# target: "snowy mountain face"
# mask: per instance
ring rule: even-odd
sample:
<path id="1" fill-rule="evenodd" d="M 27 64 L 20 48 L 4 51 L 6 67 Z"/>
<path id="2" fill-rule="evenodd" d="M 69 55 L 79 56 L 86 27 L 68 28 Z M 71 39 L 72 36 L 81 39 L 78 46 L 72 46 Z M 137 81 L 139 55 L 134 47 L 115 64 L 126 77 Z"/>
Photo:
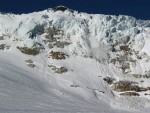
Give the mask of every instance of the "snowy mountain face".
<path id="1" fill-rule="evenodd" d="M 58 112 L 71 113 L 81 112 L 104 113 L 126 113 L 130 112 L 137 113 L 142 111 L 142 113 L 149 113 L 150 107 L 150 48 L 150 21 L 136 20 L 135 18 L 123 15 L 117 16 L 94 14 L 79 13 L 76 11 L 71 10 L 64 7 L 56 7 L 58 8 L 44 10 L 44 11 L 18 15 L 12 14 L 0 14 L 0 113 L 24 113 L 28 112 L 35 113 L 41 112 L 42 113 Z"/>

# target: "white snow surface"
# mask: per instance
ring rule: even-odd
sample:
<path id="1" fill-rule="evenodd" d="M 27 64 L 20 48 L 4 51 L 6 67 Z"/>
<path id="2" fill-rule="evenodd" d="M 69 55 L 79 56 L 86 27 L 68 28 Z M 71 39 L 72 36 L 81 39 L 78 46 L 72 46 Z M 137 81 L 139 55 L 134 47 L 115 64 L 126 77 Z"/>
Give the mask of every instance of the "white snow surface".
<path id="1" fill-rule="evenodd" d="M 71 12 L 69 10 L 63 11 L 55 11 L 51 9 L 44 10 L 44 11 L 18 15 L 12 14 L 0 14 L 0 37 L 3 37 L 3 40 L 0 40 L 0 45 L 4 44 L 11 47 L 7 50 L 0 50 L 0 113 L 78 113 L 144 113 L 149 113 L 150 109 L 150 97 L 141 92 L 139 97 L 120 96 L 117 92 L 114 92 L 111 88 L 103 79 L 105 77 L 111 77 L 116 78 L 117 81 L 122 80 L 129 80 L 139 82 L 143 80 L 145 81 L 139 85 L 146 87 L 150 86 L 150 79 L 134 79 L 130 74 L 144 74 L 149 71 L 150 67 L 149 59 L 150 51 L 150 21 L 137 20 L 132 17 L 122 15 L 118 16 L 94 14 L 78 13 L 77 11 Z M 108 62 L 110 57 L 113 58 L 117 54 L 121 55 L 122 52 L 115 53 L 111 52 L 112 45 L 116 43 L 125 44 L 131 43 L 129 46 L 143 58 L 139 61 L 134 53 L 131 57 L 137 60 L 136 65 L 130 65 L 130 73 L 126 74 L 122 73 L 121 69 L 117 68 L 116 65 L 110 64 Z M 62 40 L 70 42 L 71 44 L 63 48 L 57 48 L 49 49 L 47 45 L 42 41 L 46 34 L 42 29 L 46 30 L 48 28 L 53 26 L 54 28 L 64 30 L 64 36 Z M 16 47 L 18 46 L 23 47 L 32 47 L 36 43 L 40 43 L 44 48 L 38 55 L 34 56 L 21 53 Z M 61 51 L 69 55 L 69 57 L 63 60 L 56 60 L 48 57 L 49 53 L 52 51 Z M 67 68 L 68 72 L 60 74 L 56 73 L 49 68 L 48 65 L 54 65 L 60 67 L 62 66 Z M 34 69 L 27 66 L 25 60 L 27 60 L 31 58 L 36 66 Z M 72 88 L 71 85 L 77 86 Z M 126 40 L 130 37 L 129 41 Z"/>

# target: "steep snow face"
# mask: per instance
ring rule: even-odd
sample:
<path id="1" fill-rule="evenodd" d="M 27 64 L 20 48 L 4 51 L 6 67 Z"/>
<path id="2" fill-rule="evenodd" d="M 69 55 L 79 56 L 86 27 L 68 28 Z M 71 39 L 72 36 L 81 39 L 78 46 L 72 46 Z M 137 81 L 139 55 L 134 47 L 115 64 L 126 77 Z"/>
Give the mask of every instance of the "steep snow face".
<path id="1" fill-rule="evenodd" d="M 50 9 L 39 12 L 36 12 L 28 14 L 17 15 L 11 14 L 0 14 L 0 81 L 0 100 L 0 111 L 7 112 L 35 112 L 101 112 L 112 113 L 123 112 L 127 113 L 128 111 L 137 112 L 141 110 L 146 113 L 149 109 L 149 96 L 150 94 L 149 89 L 150 67 L 149 58 L 150 52 L 149 48 L 150 38 L 150 21 L 135 20 L 135 18 L 121 15 L 117 16 L 94 14 L 79 13 L 65 8 L 59 8 L 54 10 Z M 123 82 L 126 87 L 119 87 L 114 85 L 121 82 Z M 135 95 L 139 97 L 131 97 Z"/>
<path id="2" fill-rule="evenodd" d="M 143 53 L 149 54 L 149 31 L 150 22 L 148 21 L 137 20 L 133 17 L 125 16 L 119 15 L 121 16 L 99 15 L 95 15 L 75 12 L 71 12 L 67 10 L 63 12 L 58 10 L 59 11 L 54 11 L 51 9 L 36 13 L 18 15 L 8 14 L 4 15 L 0 14 L 0 36 L 7 39 L 10 38 L 6 43 L 12 44 L 12 39 L 15 46 L 23 46 L 32 47 L 35 43 L 39 43 L 43 45 L 42 38 L 44 37 L 45 29 L 50 28 L 48 27 L 53 27 L 57 29 L 63 30 L 64 34 L 63 34 L 66 39 L 72 43 L 71 46 L 68 46 L 69 50 L 72 54 L 76 54 L 84 56 L 90 56 L 95 58 L 101 61 L 109 60 L 109 54 L 114 56 L 114 53 L 110 53 L 110 51 L 117 50 L 121 44 L 128 46 L 132 51 L 137 52 L 141 55 Z M 149 70 L 142 69 L 144 72 Z M 19 41 L 13 41 L 18 39 Z"/>
<path id="3" fill-rule="evenodd" d="M 93 47 L 100 45 L 98 44 L 94 44 L 97 42 L 104 39 L 104 40 L 108 41 L 113 38 L 115 38 L 115 35 L 124 35 L 116 38 L 120 38 L 127 35 L 132 36 L 136 35 L 144 31 L 144 29 L 149 27 L 149 21 L 144 21 L 136 20 L 136 19 L 132 17 L 125 16 L 95 15 L 90 14 L 92 15 L 82 13 L 78 13 L 76 12 L 72 13 L 68 11 L 63 12 L 59 11 L 55 12 L 52 10 L 46 10 L 41 12 L 35 13 L 18 15 L 8 14 L 4 15 L 0 15 L 1 19 L 1 23 L 0 26 L 1 30 L 0 33 L 3 34 L 10 34 L 14 36 L 14 37 L 17 36 L 21 38 L 29 38 L 30 33 L 32 30 L 32 32 L 35 37 L 38 35 L 42 34 L 43 30 L 41 29 L 53 26 L 56 28 L 62 29 L 66 32 L 65 34 L 76 36 L 76 39 L 82 39 L 89 40 L 91 41 L 87 42 L 88 46 L 92 48 Z"/>
<path id="4" fill-rule="evenodd" d="M 61 11 L 56 11 L 56 12 L 50 9 L 44 11 L 35 13 L 18 15 L 8 14 L 4 15 L 0 15 L 1 20 L 0 25 L 0 34 L 1 36 L 5 35 L 8 36 L 8 35 L 13 38 L 17 38 L 21 39 L 26 46 L 32 46 L 35 42 L 40 40 L 40 36 L 43 34 L 45 29 L 52 26 L 56 28 L 57 29 L 62 29 L 67 37 L 70 38 L 71 42 L 75 45 L 73 50 L 77 49 L 77 51 L 75 52 L 83 51 L 79 54 L 85 53 L 83 54 L 94 55 L 97 59 L 101 59 L 99 54 L 98 53 L 105 53 L 102 51 L 109 51 L 109 50 L 112 46 L 114 44 L 118 42 L 123 43 L 127 43 L 127 41 L 130 41 L 135 40 L 134 50 L 139 50 L 143 49 L 145 44 L 144 39 L 149 37 L 148 34 L 150 23 L 149 21 L 143 21 L 134 19 L 136 18 L 125 16 L 120 16 L 100 15 L 96 15 L 81 13 L 73 12 L 73 13 L 67 10 L 63 12 Z M 106 59 L 108 55 L 104 55 Z M 144 32 L 145 36 L 142 36 Z M 149 52 L 144 49 L 144 51 Z M 104 48 L 107 50 L 103 50 Z M 34 37 L 34 40 L 30 40 L 33 39 Z M 95 55 L 96 52 L 97 54 Z"/>

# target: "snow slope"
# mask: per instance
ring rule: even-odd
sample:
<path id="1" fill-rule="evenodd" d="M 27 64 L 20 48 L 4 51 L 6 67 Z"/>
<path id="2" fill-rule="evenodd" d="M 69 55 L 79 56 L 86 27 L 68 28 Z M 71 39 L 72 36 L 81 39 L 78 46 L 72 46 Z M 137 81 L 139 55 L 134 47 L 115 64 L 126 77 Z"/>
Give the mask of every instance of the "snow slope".
<path id="1" fill-rule="evenodd" d="M 0 14 L 0 113 L 48 113 L 52 112 L 57 113 L 57 112 L 72 113 L 80 112 L 105 113 L 126 113 L 130 112 L 135 113 L 149 113 L 150 105 L 149 95 L 150 91 L 148 89 L 144 92 L 138 92 L 140 96 L 121 96 L 119 92 L 114 91 L 111 87 L 103 78 L 108 77 L 115 78 L 116 81 L 125 80 L 137 82 L 139 86 L 145 88 L 150 87 L 149 78 L 149 67 L 150 69 L 149 57 L 150 21 L 135 20 L 135 18 L 121 15 L 117 16 L 94 14 L 79 13 L 68 9 L 64 11 L 51 9 L 48 9 L 43 11 L 20 15 L 10 14 Z M 25 54 L 18 49 L 22 47 L 35 48 L 40 52 L 36 55 Z M 134 78 L 132 74 L 140 74 L 142 78 Z M 65 72 L 57 72 L 62 68 L 68 70 Z M 63 52 L 59 55 L 54 55 L 56 52 Z M 121 46 L 127 48 L 122 50 Z M 115 59 L 114 64 L 111 60 Z M 30 59 L 32 61 L 26 61 Z"/>

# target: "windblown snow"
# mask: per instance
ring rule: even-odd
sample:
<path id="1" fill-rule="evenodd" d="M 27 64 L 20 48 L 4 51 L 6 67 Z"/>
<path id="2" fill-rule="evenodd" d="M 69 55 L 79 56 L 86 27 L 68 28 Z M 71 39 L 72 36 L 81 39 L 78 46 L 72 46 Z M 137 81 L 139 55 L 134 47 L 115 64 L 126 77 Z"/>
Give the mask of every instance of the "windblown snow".
<path id="1" fill-rule="evenodd" d="M 150 21 L 138 20 L 132 17 L 121 15 L 117 16 L 96 14 L 79 13 L 76 11 L 71 10 L 64 7 L 56 7 L 58 8 L 44 10 L 44 11 L 18 15 L 12 14 L 0 14 L 0 113 L 78 113 L 76 112 L 86 113 L 149 113 L 150 107 L 150 28 Z"/>

